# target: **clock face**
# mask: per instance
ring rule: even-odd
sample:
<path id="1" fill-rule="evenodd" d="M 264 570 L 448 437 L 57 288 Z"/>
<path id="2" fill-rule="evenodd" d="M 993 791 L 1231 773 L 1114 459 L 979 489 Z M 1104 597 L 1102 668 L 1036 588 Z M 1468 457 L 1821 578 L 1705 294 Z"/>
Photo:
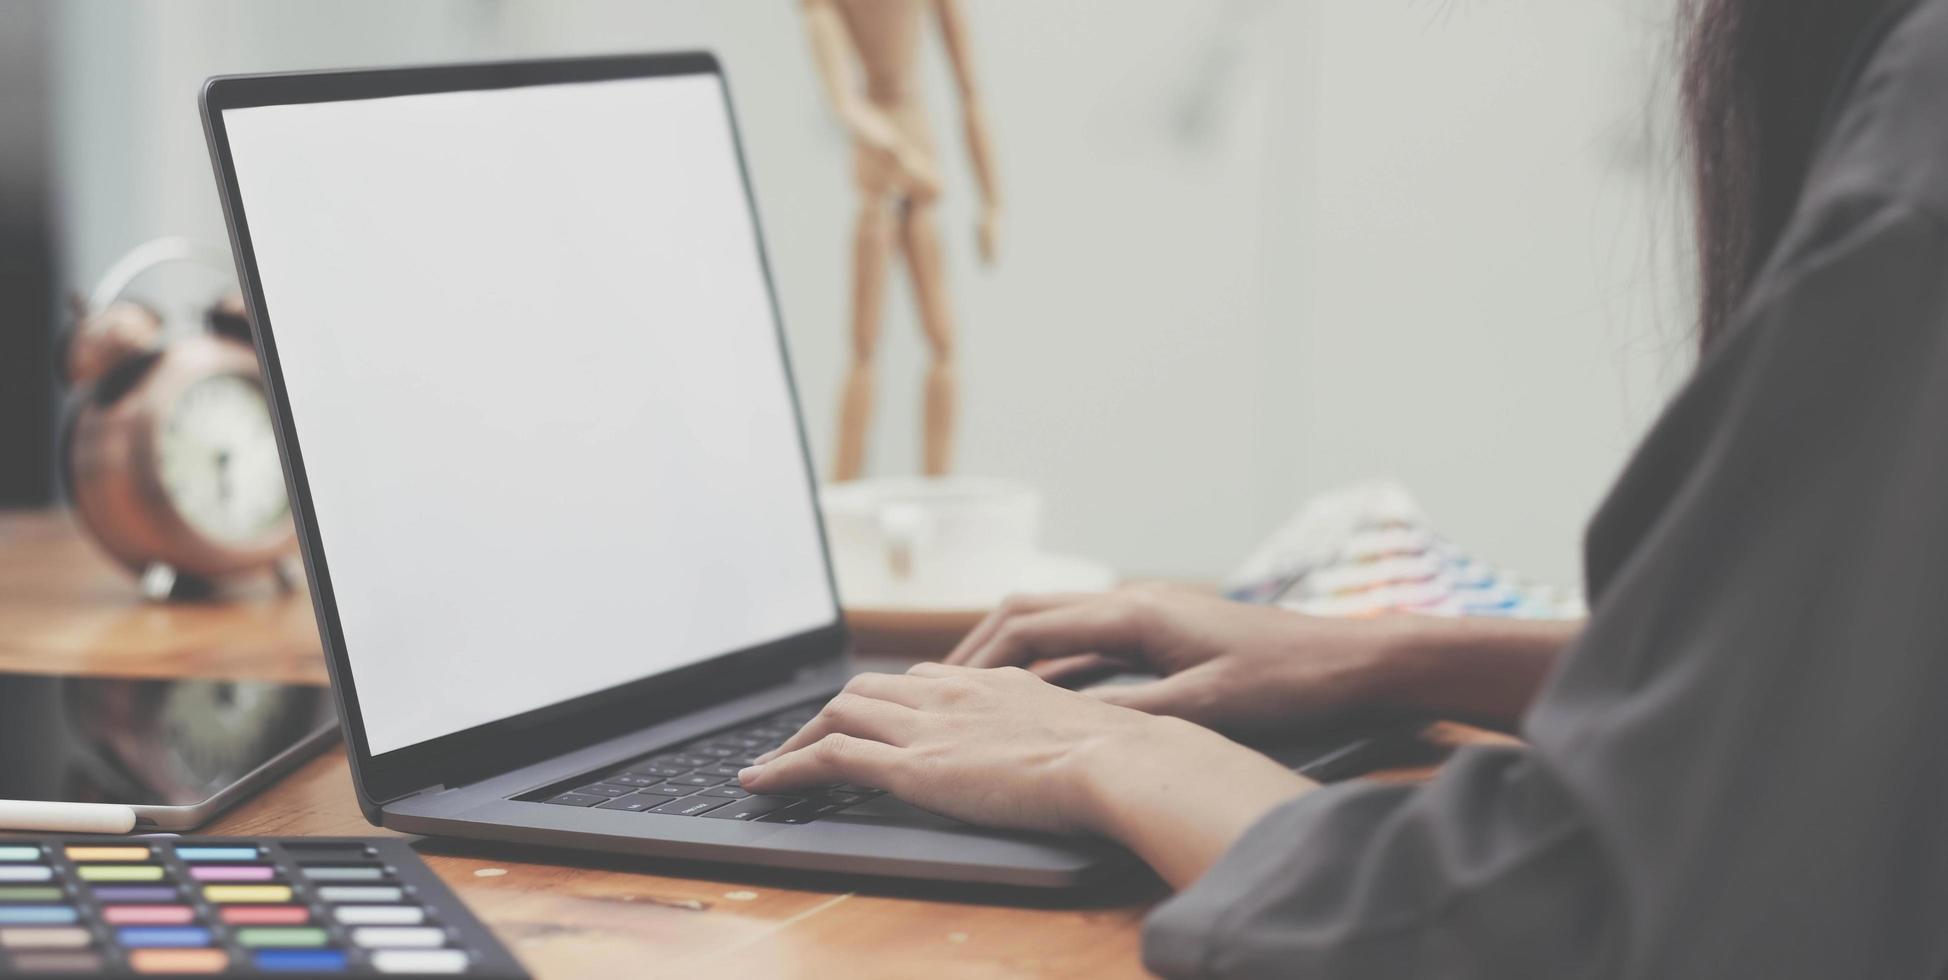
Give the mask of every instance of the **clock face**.
<path id="1" fill-rule="evenodd" d="M 220 543 L 248 543 L 266 537 L 288 516 L 288 503 L 274 434 L 263 391 L 253 380 L 233 375 L 215 375 L 190 386 L 175 402 L 161 426 L 158 452 L 161 483 L 175 509 L 196 531 Z"/>

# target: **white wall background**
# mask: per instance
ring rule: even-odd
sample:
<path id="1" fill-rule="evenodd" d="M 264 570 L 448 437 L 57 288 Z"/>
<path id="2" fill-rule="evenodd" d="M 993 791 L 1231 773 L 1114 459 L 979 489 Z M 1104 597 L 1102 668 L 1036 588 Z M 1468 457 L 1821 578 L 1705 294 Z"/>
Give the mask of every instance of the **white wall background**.
<path id="1" fill-rule="evenodd" d="M 1551 580 L 1575 581 L 1581 523 L 1684 365 L 1682 235 L 1664 127 L 1666 0 L 1223 0 L 965 0 L 996 137 L 1009 212 L 1000 268 L 980 270 L 972 251 L 973 199 L 938 45 L 925 63 L 950 185 L 943 215 L 964 349 L 961 470 L 1025 478 L 1048 492 L 1051 547 L 1103 557 L 1134 573 L 1220 575 L 1306 495 L 1348 479 L 1390 473 L 1409 481 L 1444 528 L 1485 555 Z M 84 279 L 143 237 L 172 231 L 223 239 L 193 98 L 203 76 L 224 72 L 700 46 L 718 50 L 731 74 L 816 453 L 826 458 L 844 355 L 851 208 L 847 145 L 820 97 L 794 0 L 171 0 L 61 0 L 61 166 L 68 266 Z M 902 285 L 891 296 L 873 469 L 887 474 L 914 470 L 923 350 Z"/>

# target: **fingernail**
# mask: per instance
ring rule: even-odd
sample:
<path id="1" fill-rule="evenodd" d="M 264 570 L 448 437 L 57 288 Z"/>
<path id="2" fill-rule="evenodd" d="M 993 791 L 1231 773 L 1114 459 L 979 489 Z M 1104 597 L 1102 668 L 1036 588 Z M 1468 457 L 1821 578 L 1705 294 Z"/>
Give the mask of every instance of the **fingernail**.
<path id="1" fill-rule="evenodd" d="M 745 781 L 751 778 L 760 772 L 763 767 L 759 764 L 744 768 L 739 772 L 738 777 L 740 783 Z"/>

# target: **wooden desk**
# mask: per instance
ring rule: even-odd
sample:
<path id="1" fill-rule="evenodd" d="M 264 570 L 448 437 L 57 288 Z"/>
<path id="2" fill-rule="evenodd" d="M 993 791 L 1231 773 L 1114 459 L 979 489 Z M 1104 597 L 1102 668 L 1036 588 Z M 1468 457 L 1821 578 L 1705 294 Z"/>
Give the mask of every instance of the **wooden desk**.
<path id="1" fill-rule="evenodd" d="M 1045 899 L 1036 907 L 1022 907 L 1020 896 L 996 897 L 943 886 L 846 882 L 808 876 L 426 840 L 416 845 L 434 870 L 458 891 L 537 977 L 909 977 L 950 978 L 1143 976 L 1137 955 L 1142 917 L 1167 892 L 1146 880 L 1104 893 Z M 324 682 L 326 677 L 307 595 L 278 593 L 266 584 L 223 602 L 159 605 L 141 602 L 131 581 L 96 553 L 61 513 L 0 513 L 0 670 Z M 333 750 L 215 822 L 208 833 L 248 835 L 383 835 L 358 814 L 343 751 Z"/>

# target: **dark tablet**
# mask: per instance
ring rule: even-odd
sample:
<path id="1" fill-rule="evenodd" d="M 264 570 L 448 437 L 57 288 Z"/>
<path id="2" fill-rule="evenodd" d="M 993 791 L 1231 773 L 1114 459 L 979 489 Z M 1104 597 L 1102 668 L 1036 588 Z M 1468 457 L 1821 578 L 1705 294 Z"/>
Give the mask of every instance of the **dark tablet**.
<path id="1" fill-rule="evenodd" d="M 0 673 L 0 829 L 96 830 L 122 806 L 133 812 L 135 827 L 178 830 L 194 828 L 334 740 L 338 729 L 327 687 L 266 682 L 41 675 Z M 67 821 L 60 805 L 69 805 L 76 819 Z"/>

